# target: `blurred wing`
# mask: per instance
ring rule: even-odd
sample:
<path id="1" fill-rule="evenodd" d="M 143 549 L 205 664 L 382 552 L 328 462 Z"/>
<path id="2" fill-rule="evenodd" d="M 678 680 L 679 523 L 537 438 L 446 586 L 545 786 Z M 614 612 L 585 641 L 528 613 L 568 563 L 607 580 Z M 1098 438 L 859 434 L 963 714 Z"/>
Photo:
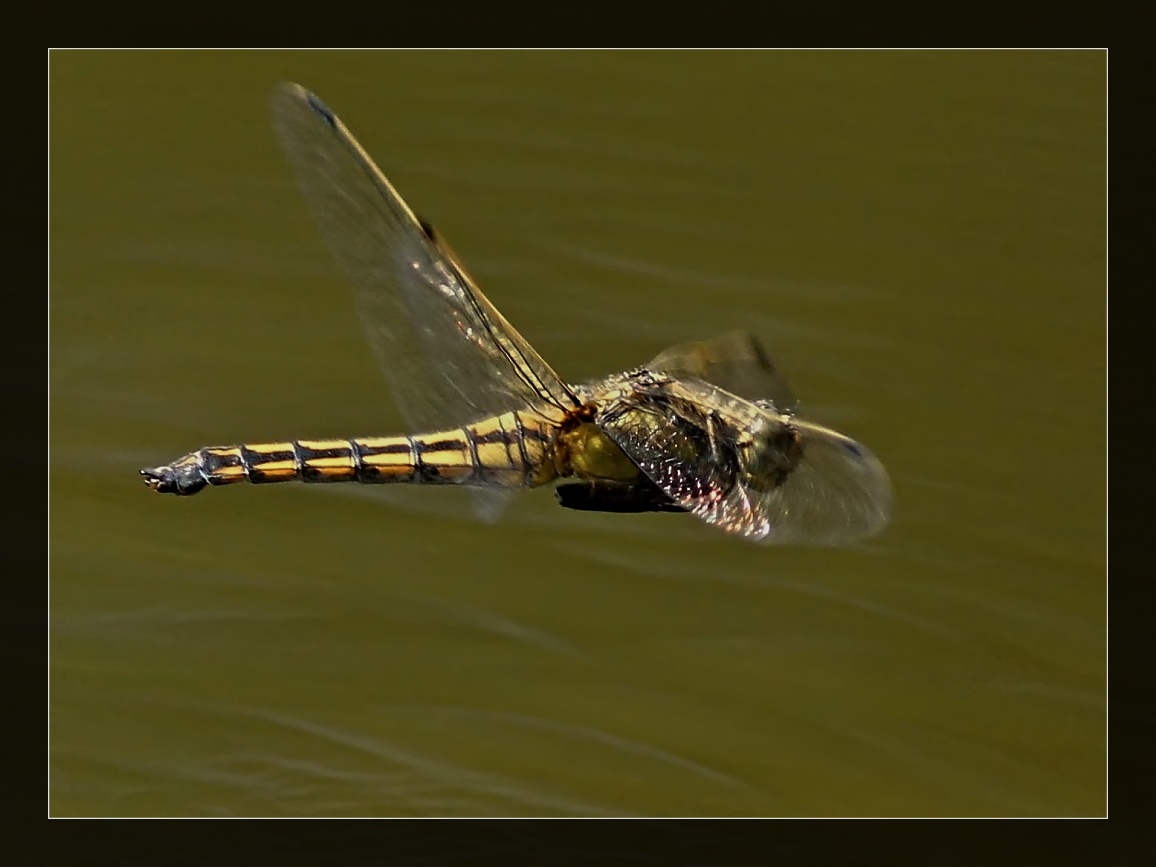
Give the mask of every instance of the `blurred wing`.
<path id="1" fill-rule="evenodd" d="M 768 544 L 843 545 L 878 532 L 889 522 L 893 498 L 886 470 L 868 449 L 839 433 L 807 422 L 778 417 L 775 424 L 792 427 L 800 436 L 801 457 L 783 483 L 760 491 L 741 483 L 739 458 L 733 446 L 721 438 L 654 403 L 610 407 L 598 424 L 653 482 L 687 510 L 724 530 Z"/>
<path id="2" fill-rule="evenodd" d="M 408 424 L 418 431 L 440 430 L 511 410 L 528 409 L 558 420 L 578 402 L 566 385 L 475 286 L 456 257 L 410 209 L 342 122 L 314 95 L 295 84 L 284 83 L 275 89 L 270 102 L 274 128 L 321 234 L 354 289 L 357 305 L 373 350 Z"/>
<path id="3" fill-rule="evenodd" d="M 876 456 L 862 444 L 831 429 L 792 418 L 789 422 L 801 436 L 802 458 L 783 484 L 767 492 L 754 494 L 757 512 L 769 522 L 769 534 L 764 542 L 832 546 L 845 544 L 877 534 L 889 523 L 893 505 L 893 495 L 888 474 Z"/>
<path id="4" fill-rule="evenodd" d="M 744 332 L 732 332 L 711 339 L 680 344 L 665 350 L 643 366 L 650 371 L 665 373 L 677 379 L 700 379 L 750 401 L 769 400 L 779 414 L 793 414 L 797 407 L 797 400 L 783 375 L 757 339 Z"/>

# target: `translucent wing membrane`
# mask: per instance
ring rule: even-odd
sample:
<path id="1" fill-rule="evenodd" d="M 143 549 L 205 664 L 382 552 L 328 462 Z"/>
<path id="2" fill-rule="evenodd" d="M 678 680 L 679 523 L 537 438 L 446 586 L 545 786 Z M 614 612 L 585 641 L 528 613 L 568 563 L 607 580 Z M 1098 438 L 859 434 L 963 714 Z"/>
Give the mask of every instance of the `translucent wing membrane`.
<path id="1" fill-rule="evenodd" d="M 760 539 L 767 535 L 768 524 L 755 512 L 739 487 L 733 484 L 738 466 L 725 450 L 713 449 L 708 432 L 703 428 L 665 410 L 661 403 L 640 402 L 631 408 L 611 406 L 599 419 L 599 425 L 654 483 L 677 503 L 702 519 L 727 531 Z"/>
<path id="2" fill-rule="evenodd" d="M 598 424 L 656 485 L 689 511 L 724 530 L 770 544 L 841 545 L 875 533 L 889 522 L 892 498 L 889 480 L 880 462 L 863 445 L 827 428 L 772 412 L 708 387 L 687 389 L 684 382 L 644 388 L 610 404 L 598 418 Z"/>
<path id="3" fill-rule="evenodd" d="M 731 393 L 751 401 L 760 400 L 770 401 L 780 414 L 793 414 L 797 408 L 797 400 L 783 375 L 757 339 L 744 332 L 731 332 L 712 339 L 690 342 L 670 347 L 656 356 L 644 366 L 648 370 L 665 373 L 676 379 L 698 379 L 714 384 Z"/>
<path id="4" fill-rule="evenodd" d="M 412 212 L 346 127 L 318 98 L 296 84 L 279 84 L 270 101 L 275 130 L 320 232 L 351 284 L 374 352 L 408 424 L 420 431 L 438 430 L 511 410 L 532 410 L 556 420 L 578 403 L 568 387 L 479 291 L 448 247 Z"/>
<path id="5" fill-rule="evenodd" d="M 892 507 L 892 492 L 888 475 L 880 461 L 865 446 L 833 430 L 800 420 L 790 420 L 790 424 L 801 437 L 802 459 L 782 485 L 757 496 L 756 510 L 769 521 L 771 535 L 766 541 L 826 545 L 838 545 L 876 534 L 889 523 Z"/>

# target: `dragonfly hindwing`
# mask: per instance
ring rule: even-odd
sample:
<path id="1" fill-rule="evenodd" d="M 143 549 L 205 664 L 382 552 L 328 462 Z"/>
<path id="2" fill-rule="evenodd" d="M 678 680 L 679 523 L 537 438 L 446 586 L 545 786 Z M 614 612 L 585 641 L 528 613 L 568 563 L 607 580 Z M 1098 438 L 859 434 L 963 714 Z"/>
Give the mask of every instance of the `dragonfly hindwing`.
<path id="1" fill-rule="evenodd" d="M 737 396 L 763 404 L 770 402 L 768 408 L 782 415 L 793 414 L 797 408 L 797 400 L 783 374 L 758 340 L 748 333 L 735 331 L 706 340 L 694 341 L 673 346 L 660 353 L 644 366 L 648 370 L 668 375 L 676 379 L 696 379 L 713 384 Z"/>

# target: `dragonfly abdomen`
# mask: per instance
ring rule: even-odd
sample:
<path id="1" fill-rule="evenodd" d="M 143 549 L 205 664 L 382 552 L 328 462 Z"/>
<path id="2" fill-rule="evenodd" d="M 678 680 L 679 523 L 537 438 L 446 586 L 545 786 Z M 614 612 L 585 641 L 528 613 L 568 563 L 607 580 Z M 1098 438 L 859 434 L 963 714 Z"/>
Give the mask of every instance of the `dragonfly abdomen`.
<path id="1" fill-rule="evenodd" d="M 327 440 L 315 440 L 205 447 L 168 465 L 141 470 L 147 484 L 158 492 L 191 496 L 207 486 L 221 486 L 243 481 L 260 484 L 295 481 L 310 483 L 356 482 L 372 484 L 401 483 L 515 487 L 534 486 L 551 480 L 556 474 L 553 464 L 553 428 L 541 420 L 515 411 L 452 430 L 419 435 Z"/>

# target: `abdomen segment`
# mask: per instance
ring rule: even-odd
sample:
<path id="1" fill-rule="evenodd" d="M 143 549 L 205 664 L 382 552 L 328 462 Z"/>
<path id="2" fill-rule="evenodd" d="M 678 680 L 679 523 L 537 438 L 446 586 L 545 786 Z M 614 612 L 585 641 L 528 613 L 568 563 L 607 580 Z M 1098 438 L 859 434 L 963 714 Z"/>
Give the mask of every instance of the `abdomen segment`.
<path id="1" fill-rule="evenodd" d="M 146 483 L 157 492 L 191 496 L 209 485 L 218 486 L 244 481 L 260 484 L 299 480 L 310 483 L 341 482 L 443 484 L 504 487 L 527 487 L 545 483 L 556 476 L 553 459 L 554 428 L 539 418 L 516 411 L 451 430 L 424 435 L 300 441 L 205 447 L 167 465 L 141 470 Z"/>

